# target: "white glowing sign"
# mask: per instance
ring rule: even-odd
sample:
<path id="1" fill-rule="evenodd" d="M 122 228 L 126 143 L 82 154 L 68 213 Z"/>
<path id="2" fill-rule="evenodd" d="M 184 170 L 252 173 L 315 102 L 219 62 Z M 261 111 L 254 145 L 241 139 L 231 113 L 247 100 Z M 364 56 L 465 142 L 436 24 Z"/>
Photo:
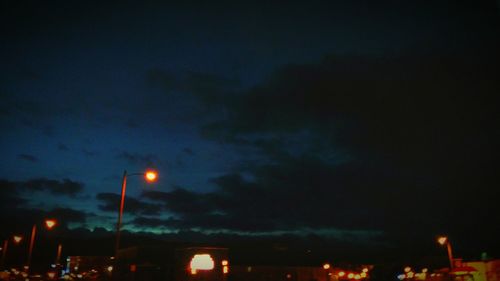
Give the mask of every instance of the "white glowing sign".
<path id="1" fill-rule="evenodd" d="M 210 255 L 208 254 L 195 254 L 191 260 L 190 265 L 191 272 L 195 272 L 198 270 L 210 270 L 214 269 L 214 261 Z"/>

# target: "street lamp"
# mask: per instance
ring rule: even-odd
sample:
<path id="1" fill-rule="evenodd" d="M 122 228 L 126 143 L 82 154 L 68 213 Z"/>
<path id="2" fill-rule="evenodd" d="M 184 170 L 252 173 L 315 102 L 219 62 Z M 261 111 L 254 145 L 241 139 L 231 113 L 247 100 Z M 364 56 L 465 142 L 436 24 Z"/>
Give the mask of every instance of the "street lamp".
<path id="1" fill-rule="evenodd" d="M 324 265 L 323 263 L 323 269 L 325 269 L 325 275 L 326 273 L 325 277 L 326 275 L 325 280 L 328 281 L 329 281 L 330 277 L 329 279 L 330 274 L 329 270 L 331 267 L 329 263 L 325 263 Z"/>
<path id="2" fill-rule="evenodd" d="M 452 249 L 451 244 L 448 237 L 444 236 L 441 236 L 437 238 L 437 242 L 441 245 L 443 246 L 446 245 L 447 249 L 449 262 L 450 264 L 450 270 L 452 270 L 454 266 L 453 264 L 453 260 Z"/>
<path id="3" fill-rule="evenodd" d="M 2 250 L 2 254 L 0 266 L 0 269 L 3 269 L 4 267 L 6 256 L 9 244 L 9 239 L 5 239 L 3 245 L 3 246 L 0 250 Z M 13 237 L 12 235 L 12 240 L 13 240 L 15 244 L 19 244 L 22 240 L 24 238 L 20 235 L 14 235 Z"/>
<path id="4" fill-rule="evenodd" d="M 142 173 L 135 173 L 127 174 L 127 172 L 125 169 L 122 180 L 121 197 L 117 224 L 116 233 L 115 256 L 116 257 L 117 256 L 120 244 L 120 235 L 124 205 L 126 190 L 127 177 L 130 176 L 135 176 L 137 175 L 144 176 L 145 180 L 150 183 L 156 181 L 158 177 L 158 173 L 157 172 L 152 170 L 148 170 Z"/>
<path id="5" fill-rule="evenodd" d="M 37 224 L 35 223 L 32 228 L 31 236 L 28 255 L 27 266 L 29 272 L 30 268 L 32 258 L 32 254 L 34 246 L 35 239 L 37 231 Z M 51 230 L 57 223 L 58 222 L 54 219 L 46 219 L 44 222 L 45 225 L 48 230 Z"/>

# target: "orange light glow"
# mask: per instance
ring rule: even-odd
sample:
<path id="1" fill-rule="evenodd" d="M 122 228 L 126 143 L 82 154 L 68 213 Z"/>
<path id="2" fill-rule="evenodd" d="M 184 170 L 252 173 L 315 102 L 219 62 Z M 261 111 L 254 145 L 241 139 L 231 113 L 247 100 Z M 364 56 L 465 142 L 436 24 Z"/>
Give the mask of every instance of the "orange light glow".
<path id="1" fill-rule="evenodd" d="M 226 260 L 224 260 L 220 263 L 224 266 L 227 266 L 228 265 L 228 261 Z"/>
<path id="2" fill-rule="evenodd" d="M 447 243 L 448 238 L 444 236 L 442 236 L 438 238 L 437 241 L 439 244 L 444 245 Z"/>
<path id="3" fill-rule="evenodd" d="M 338 274 L 339 277 L 343 277 L 345 274 L 346 273 L 342 271 L 341 270 Z"/>
<path id="4" fill-rule="evenodd" d="M 365 272 L 363 272 L 359 275 L 363 278 L 366 278 L 367 277 L 367 273 Z"/>
<path id="5" fill-rule="evenodd" d="M 23 237 L 19 235 L 15 235 L 14 237 L 13 235 L 13 239 L 15 243 L 20 243 L 22 241 Z"/>
<path id="6" fill-rule="evenodd" d="M 351 279 L 355 276 L 354 275 L 353 273 L 349 273 L 348 276 L 349 279 Z"/>
<path id="7" fill-rule="evenodd" d="M 223 273 L 226 274 L 230 271 L 229 270 L 228 266 L 223 266 Z"/>
<path id="8" fill-rule="evenodd" d="M 427 273 L 428 271 L 428 269 L 427 268 L 423 268 L 422 271 L 422 273 Z"/>
<path id="9" fill-rule="evenodd" d="M 360 274 L 356 274 L 354 277 L 355 280 L 359 280 L 361 278 Z"/>
<path id="10" fill-rule="evenodd" d="M 410 271 L 410 272 L 407 273 L 407 277 L 409 278 L 413 278 L 414 277 L 414 273 Z"/>
<path id="11" fill-rule="evenodd" d="M 49 278 L 50 279 L 54 279 L 56 275 L 56 273 L 54 272 L 48 272 L 47 275 Z"/>
<path id="12" fill-rule="evenodd" d="M 407 273 L 411 271 L 411 267 L 408 266 L 404 268 L 404 272 Z"/>
<path id="13" fill-rule="evenodd" d="M 57 223 L 57 221 L 53 219 L 47 219 L 46 221 L 45 219 L 45 224 L 48 229 L 52 229 Z"/>
<path id="14" fill-rule="evenodd" d="M 330 264 L 326 263 L 323 265 L 324 270 L 325 269 L 326 270 L 330 268 Z"/>
<path id="15" fill-rule="evenodd" d="M 194 255 L 190 262 L 190 268 L 193 273 L 193 271 L 204 270 L 212 270 L 214 267 L 214 261 L 210 255 L 208 254 L 198 254 Z"/>
<path id="16" fill-rule="evenodd" d="M 367 269 L 366 267 L 362 269 L 362 272 L 367 273 L 368 271 L 368 267 Z"/>
<path id="17" fill-rule="evenodd" d="M 151 182 L 152 182 L 156 181 L 158 176 L 157 172 L 152 170 L 148 170 L 147 172 L 146 170 L 145 177 L 146 181 Z"/>

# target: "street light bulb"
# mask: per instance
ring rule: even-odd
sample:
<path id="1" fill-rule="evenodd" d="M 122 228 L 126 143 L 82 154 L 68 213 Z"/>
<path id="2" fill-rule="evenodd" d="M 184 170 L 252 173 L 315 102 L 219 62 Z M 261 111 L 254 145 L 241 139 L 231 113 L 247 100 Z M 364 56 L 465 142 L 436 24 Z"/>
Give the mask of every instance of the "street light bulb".
<path id="1" fill-rule="evenodd" d="M 145 177 L 146 181 L 151 182 L 153 182 L 157 180 L 158 175 L 156 171 L 154 171 L 150 170 L 145 173 Z"/>
<path id="2" fill-rule="evenodd" d="M 45 224 L 48 229 L 52 229 L 57 223 L 57 221 L 52 219 L 47 219 L 46 221 L 45 219 Z"/>
<path id="3" fill-rule="evenodd" d="M 439 244 L 444 245 L 447 243 L 448 238 L 444 236 L 442 236 L 437 239 L 437 240 Z"/>
<path id="4" fill-rule="evenodd" d="M 323 265 L 323 268 L 326 270 L 330 268 L 330 264 L 327 263 Z"/>
<path id="5" fill-rule="evenodd" d="M 17 236 L 13 236 L 13 239 L 15 243 L 19 243 L 21 242 L 23 238 L 22 236 L 16 235 Z"/>
<path id="6" fill-rule="evenodd" d="M 338 274 L 339 277 L 343 277 L 345 274 L 346 273 L 342 271 L 341 270 Z"/>

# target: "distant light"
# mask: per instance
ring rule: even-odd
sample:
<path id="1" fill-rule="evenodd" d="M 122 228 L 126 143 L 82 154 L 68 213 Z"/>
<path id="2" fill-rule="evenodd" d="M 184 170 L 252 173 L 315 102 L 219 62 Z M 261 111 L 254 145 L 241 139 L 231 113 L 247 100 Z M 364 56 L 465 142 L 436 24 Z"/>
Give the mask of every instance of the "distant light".
<path id="1" fill-rule="evenodd" d="M 146 181 L 151 182 L 152 182 L 156 181 L 158 176 L 157 172 L 152 170 L 148 170 L 147 172 L 146 170 L 145 177 Z"/>
<path id="2" fill-rule="evenodd" d="M 56 264 L 51 264 L 51 267 L 54 268 L 56 267 Z"/>
<path id="3" fill-rule="evenodd" d="M 210 255 L 208 254 L 197 254 L 195 255 L 194 255 L 190 262 L 190 266 L 191 272 L 201 270 L 212 270 L 214 267 L 214 261 Z"/>
<path id="4" fill-rule="evenodd" d="M 287 274 L 286 277 L 287 279 L 291 279 L 291 274 Z"/>
<path id="5" fill-rule="evenodd" d="M 411 267 L 408 266 L 404 268 L 404 272 L 408 273 L 409 272 L 411 271 Z"/>
<path id="6" fill-rule="evenodd" d="M 13 235 L 13 239 L 15 243 L 20 243 L 22 241 L 23 237 L 19 235 L 15 235 L 14 237 Z"/>
<path id="7" fill-rule="evenodd" d="M 367 273 L 368 271 L 368 267 L 367 269 L 366 267 L 362 269 L 362 271 L 363 273 Z"/>
<path id="8" fill-rule="evenodd" d="M 396 277 L 400 280 L 404 280 L 405 279 L 405 275 L 403 274 L 401 274 Z"/>
<path id="9" fill-rule="evenodd" d="M 327 270 L 328 269 L 330 268 L 330 264 L 326 263 L 323 265 L 323 269 Z"/>
<path id="10" fill-rule="evenodd" d="M 77 276 L 76 274 L 77 278 L 82 278 L 82 274 L 77 274 Z"/>
<path id="11" fill-rule="evenodd" d="M 252 267 L 250 266 L 247 267 L 247 272 L 251 272 L 252 271 Z"/>
<path id="12" fill-rule="evenodd" d="M 428 269 L 427 268 L 423 268 L 422 271 L 422 273 L 427 273 L 428 271 Z"/>
<path id="13" fill-rule="evenodd" d="M 363 278 L 366 278 L 367 277 L 367 273 L 365 272 L 363 272 L 359 275 Z"/>
<path id="14" fill-rule="evenodd" d="M 54 272 L 48 272 L 47 275 L 50 279 L 54 279 L 56 275 L 56 273 Z"/>
<path id="15" fill-rule="evenodd" d="M 223 273 L 225 274 L 229 273 L 229 269 L 227 265 L 226 265 L 224 266 L 223 267 Z"/>
<path id="16" fill-rule="evenodd" d="M 355 276 L 354 275 L 353 273 L 349 273 L 348 276 L 349 279 L 351 279 Z"/>
<path id="17" fill-rule="evenodd" d="M 53 219 L 47 219 L 46 221 L 45 219 L 45 224 L 48 229 L 52 229 L 57 223 L 57 221 Z"/>
<path id="18" fill-rule="evenodd" d="M 227 266 L 228 265 L 228 261 L 226 260 L 222 260 L 221 264 L 224 266 Z"/>
<path id="19" fill-rule="evenodd" d="M 339 277 L 343 277 L 345 274 L 346 273 L 342 271 L 341 270 L 338 274 Z"/>
<path id="20" fill-rule="evenodd" d="M 108 272 L 112 272 L 113 270 L 113 266 L 108 266 L 107 269 Z"/>
<path id="21" fill-rule="evenodd" d="M 447 243 L 448 239 L 446 236 L 441 236 L 440 238 L 439 236 L 437 240 L 439 244 L 444 245 Z"/>
<path id="22" fill-rule="evenodd" d="M 414 273 L 411 271 L 407 273 L 407 277 L 409 278 L 413 278 L 414 277 Z"/>
<path id="23" fill-rule="evenodd" d="M 361 278 L 360 274 L 356 274 L 354 277 L 354 279 L 359 280 Z"/>

